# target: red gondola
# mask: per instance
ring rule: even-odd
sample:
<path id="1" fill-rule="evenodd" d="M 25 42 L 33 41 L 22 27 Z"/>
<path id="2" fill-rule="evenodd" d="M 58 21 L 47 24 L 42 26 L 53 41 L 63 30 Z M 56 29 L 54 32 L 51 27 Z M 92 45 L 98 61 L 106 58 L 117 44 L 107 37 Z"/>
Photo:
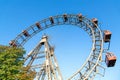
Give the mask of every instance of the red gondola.
<path id="1" fill-rule="evenodd" d="M 22 32 L 25 37 L 26 37 L 30 36 L 27 30 L 23 30 Z"/>
<path id="2" fill-rule="evenodd" d="M 14 40 L 12 40 L 9 42 L 10 46 L 17 47 L 17 45 Z"/>
<path id="3" fill-rule="evenodd" d="M 104 32 L 104 42 L 110 42 L 111 36 L 112 35 L 110 31 L 106 30 Z"/>
<path id="4" fill-rule="evenodd" d="M 78 14 L 79 23 L 80 22 L 82 22 L 82 14 Z"/>
<path id="5" fill-rule="evenodd" d="M 41 26 L 37 21 L 36 25 L 38 29 L 41 29 Z"/>
<path id="6" fill-rule="evenodd" d="M 63 16 L 64 18 L 64 22 L 67 22 L 68 20 L 67 14 L 64 14 Z"/>
<path id="7" fill-rule="evenodd" d="M 52 16 L 48 19 L 50 19 L 51 24 L 54 24 L 54 20 Z"/>
<path id="8" fill-rule="evenodd" d="M 93 18 L 92 20 L 93 24 L 93 27 L 97 27 L 98 23 L 98 22 L 97 18 Z"/>
<path id="9" fill-rule="evenodd" d="M 116 57 L 113 53 L 109 52 L 108 53 L 107 51 L 105 60 L 107 67 L 113 67 L 115 65 L 116 61 Z"/>

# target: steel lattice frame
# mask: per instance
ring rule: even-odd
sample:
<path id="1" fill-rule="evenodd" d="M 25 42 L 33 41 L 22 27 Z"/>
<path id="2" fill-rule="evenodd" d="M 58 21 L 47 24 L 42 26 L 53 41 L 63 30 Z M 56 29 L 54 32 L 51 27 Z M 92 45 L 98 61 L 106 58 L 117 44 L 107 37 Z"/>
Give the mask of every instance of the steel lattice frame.
<path id="1" fill-rule="evenodd" d="M 100 65 L 100 64 L 102 60 L 103 46 L 104 42 L 103 41 L 103 37 L 101 29 L 100 30 L 99 25 L 96 25 L 96 24 L 92 22 L 93 21 L 89 19 L 83 16 L 82 15 L 82 19 L 80 22 L 78 15 L 70 14 L 66 14 L 67 19 L 65 19 L 64 15 L 62 15 L 52 16 L 52 17 L 54 21 L 54 22 L 53 24 L 50 20 L 50 18 L 47 18 L 43 20 L 38 22 L 40 24 L 41 28 L 37 28 L 36 24 L 34 24 L 27 28 L 26 30 L 29 34 L 30 35 L 26 37 L 23 33 L 20 33 L 13 41 L 15 42 L 13 43 L 17 45 L 17 47 L 21 47 L 31 38 L 36 34 L 48 28 L 53 27 L 57 25 L 74 25 L 80 28 L 81 28 L 88 33 L 89 37 L 90 36 L 92 40 L 93 45 L 92 43 L 92 48 L 90 54 L 80 69 L 69 78 L 68 80 L 93 80 L 96 74 L 99 74 L 104 75 L 104 71 L 103 73 L 99 72 L 100 69 L 105 70 L 105 68 Z M 92 26 L 95 25 L 96 27 Z"/>
<path id="2" fill-rule="evenodd" d="M 62 75 L 61 73 L 58 65 L 57 60 L 54 53 L 54 47 L 51 46 L 48 41 L 48 37 L 44 35 L 40 41 L 34 49 L 28 53 L 27 58 L 26 56 L 24 61 L 27 62 L 27 60 L 29 60 L 27 64 L 26 62 L 26 67 L 29 67 L 28 71 L 32 69 L 33 70 L 36 72 L 35 80 L 64 80 L 62 79 Z M 34 62 L 38 59 L 43 59 L 44 57 L 44 59 L 42 62 L 41 60 L 34 64 Z M 41 47 L 44 46 L 44 50 L 42 51 Z"/>

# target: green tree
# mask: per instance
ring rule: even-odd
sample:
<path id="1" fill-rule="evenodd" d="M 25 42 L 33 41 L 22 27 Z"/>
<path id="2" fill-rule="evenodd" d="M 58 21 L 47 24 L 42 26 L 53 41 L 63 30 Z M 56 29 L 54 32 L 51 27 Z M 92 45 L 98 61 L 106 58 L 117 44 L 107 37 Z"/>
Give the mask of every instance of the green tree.
<path id="1" fill-rule="evenodd" d="M 23 67 L 24 62 L 23 57 L 23 56 L 25 53 L 24 49 L 20 48 L 13 47 L 1 46 L 0 47 L 0 80 L 33 80 L 35 75 L 35 72 L 33 71 L 29 71 L 28 73 L 27 69 L 28 71 L 28 67 L 26 70 L 26 67 Z M 30 74 L 30 78 L 29 76 Z"/>

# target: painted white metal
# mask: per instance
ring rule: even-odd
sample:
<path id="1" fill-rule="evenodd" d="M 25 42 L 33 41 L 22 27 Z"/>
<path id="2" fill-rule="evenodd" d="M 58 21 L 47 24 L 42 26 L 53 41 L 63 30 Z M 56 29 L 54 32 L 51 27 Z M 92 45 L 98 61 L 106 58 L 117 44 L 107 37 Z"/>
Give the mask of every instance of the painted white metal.
<path id="1" fill-rule="evenodd" d="M 92 46 L 91 51 L 89 56 L 79 70 L 74 73 L 68 80 L 93 80 L 95 76 L 95 75 L 99 73 L 99 71 L 97 67 L 101 67 L 100 63 L 102 62 L 102 54 L 104 49 L 103 48 L 103 40 L 102 31 L 99 27 L 99 24 L 97 25 L 92 21 L 81 15 L 80 20 L 78 15 L 70 14 L 66 14 L 66 20 L 66 21 L 64 20 L 65 18 L 63 15 L 52 16 L 52 19 L 54 23 L 50 23 L 50 19 L 48 18 L 38 22 L 36 23 L 39 23 L 41 28 L 37 28 L 36 24 L 33 25 L 27 28 L 26 30 L 30 36 L 26 36 L 26 38 L 23 33 L 21 33 L 13 40 L 11 41 L 14 41 L 12 46 L 22 47 L 29 39 L 39 32 L 50 27 L 57 25 L 74 25 L 81 28 L 88 33 L 89 36 L 91 37 L 93 45 L 92 43 Z M 47 74 L 48 78 L 47 80 L 63 80 L 62 75 L 60 72 L 59 67 L 57 63 L 57 61 L 54 54 L 54 50 L 52 53 L 49 48 L 50 47 L 52 47 L 48 44 L 47 40 L 48 39 L 44 36 L 38 45 L 26 56 L 25 61 L 29 58 L 32 57 L 30 61 L 28 66 L 32 65 L 33 62 L 37 56 L 37 55 L 39 52 L 42 45 L 45 45 L 45 63 L 43 67 L 42 65 L 41 71 L 42 69 L 45 71 L 39 73 L 44 76 L 39 80 L 46 80 L 46 76 Z M 58 75 L 51 74 L 51 71 L 56 74 L 56 70 Z M 57 79 L 59 75 L 60 77 L 61 78 Z M 104 67 L 101 68 L 104 70 Z M 54 64 L 55 66 L 55 67 L 53 66 Z M 54 78 L 54 79 L 51 78 L 55 77 Z M 43 24 L 45 25 L 42 25 Z M 43 44 L 44 43 L 46 44 Z M 53 62 L 55 63 L 52 63 Z M 55 68 L 57 69 L 54 69 Z"/>

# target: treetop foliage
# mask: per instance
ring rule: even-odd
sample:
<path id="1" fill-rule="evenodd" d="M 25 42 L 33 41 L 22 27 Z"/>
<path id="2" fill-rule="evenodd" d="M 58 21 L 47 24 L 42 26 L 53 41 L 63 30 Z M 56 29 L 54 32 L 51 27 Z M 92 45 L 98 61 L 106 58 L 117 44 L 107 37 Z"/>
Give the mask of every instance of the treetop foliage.
<path id="1" fill-rule="evenodd" d="M 35 73 L 34 71 L 27 72 L 27 70 L 23 69 L 28 67 L 23 67 L 24 63 L 23 56 L 25 54 L 25 50 L 22 48 L 12 47 L 4 46 L 0 46 L 0 80 L 32 80 L 34 79 Z M 30 75 L 31 77 L 28 76 Z"/>

